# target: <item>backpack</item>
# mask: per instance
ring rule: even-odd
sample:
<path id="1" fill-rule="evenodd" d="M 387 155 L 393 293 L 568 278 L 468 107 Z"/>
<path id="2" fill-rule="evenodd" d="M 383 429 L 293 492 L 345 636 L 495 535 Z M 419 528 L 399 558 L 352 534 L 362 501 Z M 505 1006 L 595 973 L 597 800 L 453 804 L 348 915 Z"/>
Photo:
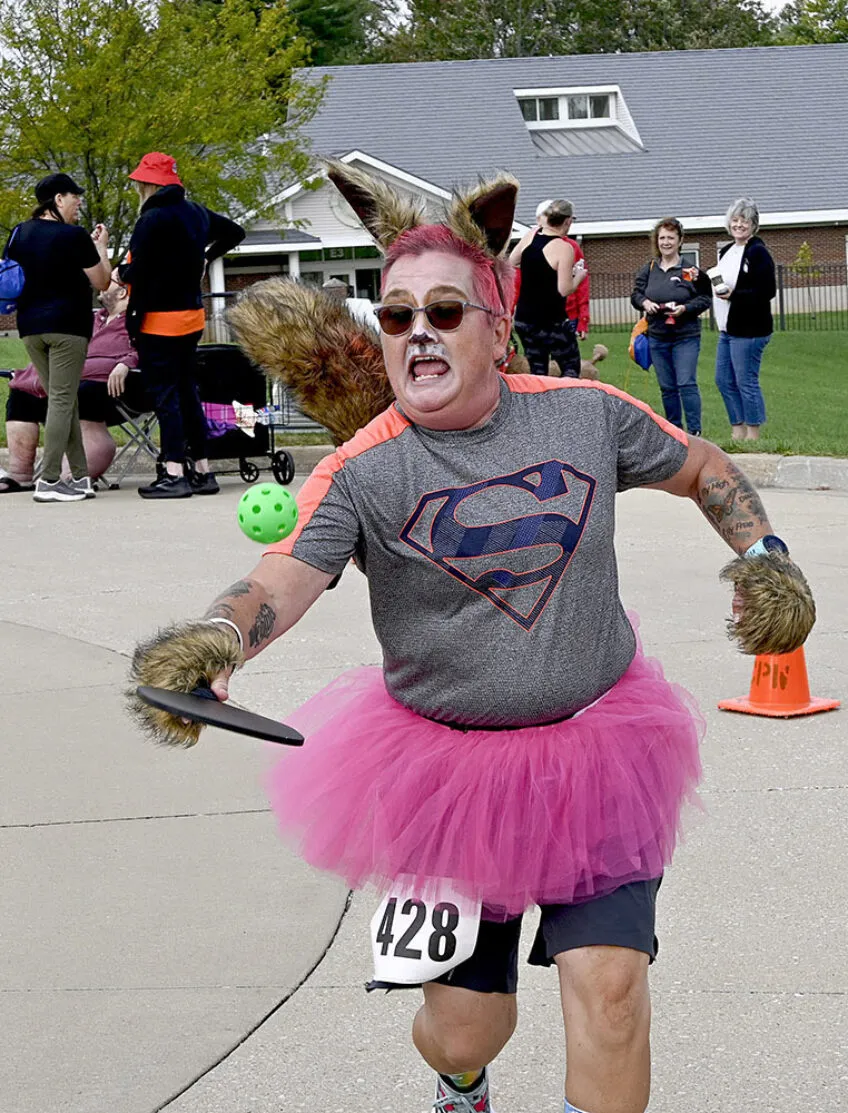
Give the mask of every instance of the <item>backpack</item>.
<path id="1" fill-rule="evenodd" d="M 23 268 L 15 261 L 5 256 L 14 239 L 19 227 L 16 227 L 12 232 L 5 249 L 3 257 L 0 261 L 0 315 L 7 315 L 15 312 L 17 305 L 17 301 L 23 291 L 25 279 Z"/>
<path id="2" fill-rule="evenodd" d="M 646 317 L 641 317 L 634 326 L 631 333 L 628 351 L 629 357 L 639 366 L 648 371 L 651 366 L 651 361 L 648 334 L 648 323 Z"/>

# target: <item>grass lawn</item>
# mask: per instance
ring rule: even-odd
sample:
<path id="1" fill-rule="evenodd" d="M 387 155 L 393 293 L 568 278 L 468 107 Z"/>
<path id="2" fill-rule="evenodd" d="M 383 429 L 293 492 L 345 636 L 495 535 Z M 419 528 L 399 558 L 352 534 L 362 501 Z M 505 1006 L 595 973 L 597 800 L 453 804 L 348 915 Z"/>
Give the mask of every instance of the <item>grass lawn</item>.
<path id="1" fill-rule="evenodd" d="M 793 332 L 775 333 L 764 354 L 760 379 L 765 398 L 768 420 L 758 441 L 744 448 L 730 439 L 730 429 L 723 402 L 714 381 L 715 356 L 717 333 L 705 331 L 703 335 L 698 377 L 703 403 L 703 435 L 729 451 L 767 452 L 788 455 L 819 455 L 848 456 L 848 332 Z M 594 343 L 604 343 L 610 350 L 610 356 L 599 365 L 600 378 L 647 402 L 657 413 L 663 413 L 660 393 L 654 371 L 645 372 L 630 360 L 627 353 L 629 334 L 591 332 L 588 340 L 581 345 L 584 356 L 590 355 Z"/>
<path id="2" fill-rule="evenodd" d="M 704 407 L 703 434 L 729 451 L 758 451 L 792 455 L 821 455 L 848 456 L 848 332 L 798 332 L 776 333 L 764 354 L 761 377 L 769 420 L 759 441 L 747 448 L 732 441 L 724 407 L 713 378 L 717 334 L 706 331 L 703 336 L 699 375 Z M 661 399 L 654 372 L 645 372 L 630 361 L 627 354 L 628 335 L 621 332 L 593 332 L 582 346 L 584 355 L 590 355 L 593 344 L 601 341 L 611 353 L 599 368 L 603 380 L 628 391 L 662 413 Z M 21 341 L 0 338 L 0 368 L 17 368 L 26 365 L 26 353 Z M 5 401 L 9 382 L 0 378 L 0 445 L 5 446 Z M 328 443 L 318 434 L 292 434 L 288 439 L 291 444 Z"/>

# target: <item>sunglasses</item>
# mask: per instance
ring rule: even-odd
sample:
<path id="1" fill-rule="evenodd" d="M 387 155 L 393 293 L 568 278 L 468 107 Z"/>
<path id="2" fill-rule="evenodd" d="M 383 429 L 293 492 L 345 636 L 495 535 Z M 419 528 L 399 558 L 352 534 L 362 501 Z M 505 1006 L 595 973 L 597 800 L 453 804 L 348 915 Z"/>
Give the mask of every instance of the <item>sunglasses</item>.
<path id="1" fill-rule="evenodd" d="M 466 309 L 478 309 L 493 315 L 494 311 L 486 307 L 472 303 L 453 299 L 442 299 L 421 307 L 415 307 L 404 304 L 379 305 L 374 307 L 382 332 L 392 336 L 400 336 L 411 330 L 416 314 L 423 312 L 431 326 L 438 331 L 443 332 L 457 330 L 462 323 Z"/>

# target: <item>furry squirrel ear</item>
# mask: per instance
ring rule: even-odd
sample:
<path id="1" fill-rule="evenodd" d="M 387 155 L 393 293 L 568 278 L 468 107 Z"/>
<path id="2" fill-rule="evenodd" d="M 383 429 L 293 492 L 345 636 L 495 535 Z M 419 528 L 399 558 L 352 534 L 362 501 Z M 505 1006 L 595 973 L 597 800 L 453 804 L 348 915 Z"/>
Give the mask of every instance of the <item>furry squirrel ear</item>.
<path id="1" fill-rule="evenodd" d="M 512 234 L 519 183 L 511 175 L 503 174 L 492 180 L 482 182 L 472 190 L 456 193 L 448 215 L 448 225 L 459 237 L 482 248 L 494 256 L 499 256 L 509 243 Z"/>
<path id="2" fill-rule="evenodd" d="M 416 199 L 399 195 L 383 182 L 345 163 L 330 160 L 327 164 L 329 179 L 341 193 L 384 252 L 398 236 L 424 222 L 423 204 Z"/>

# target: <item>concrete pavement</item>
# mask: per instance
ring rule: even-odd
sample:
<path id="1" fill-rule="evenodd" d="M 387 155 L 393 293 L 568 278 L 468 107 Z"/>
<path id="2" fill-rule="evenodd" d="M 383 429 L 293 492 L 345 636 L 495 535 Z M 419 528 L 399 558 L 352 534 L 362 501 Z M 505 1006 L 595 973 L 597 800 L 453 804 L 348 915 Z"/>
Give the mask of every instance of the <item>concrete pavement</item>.
<path id="1" fill-rule="evenodd" d="M 5 576 L 0 586 L 0 651 L 4 665 L 0 759 L 3 900 L 0 909 L 0 1110 L 4 1113 L 339 1113 L 380 1108 L 413 1113 L 426 1109 L 431 1078 L 410 1047 L 408 1031 L 418 992 L 365 996 L 369 954 L 365 929 L 374 899 L 356 895 L 346 916 L 344 887 L 305 868 L 279 846 L 260 786 L 271 748 L 211 732 L 190 752 L 161 752 L 138 737 L 122 713 L 120 693 L 131 646 L 160 623 L 198 613 L 218 591 L 249 569 L 261 553 L 235 529 L 235 505 L 244 485 L 227 479 L 221 497 L 163 505 L 139 501 L 131 484 L 83 505 L 37 506 L 24 496 L 6 496 L 0 504 Z M 729 598 L 715 576 L 727 554 L 692 505 L 653 492 L 635 492 L 620 498 L 618 543 L 623 597 L 641 616 L 646 649 L 662 658 L 668 675 L 696 693 L 710 724 L 704 751 L 706 816 L 695 816 L 660 899 L 661 958 L 653 970 L 655 1079 L 651 1113 L 770 1113 L 799 1106 L 829 1113 L 845 1110 L 848 1091 L 848 941 L 844 928 L 848 762 L 844 711 L 780 723 L 717 712 L 716 700 L 747 691 L 752 663 L 736 655 L 722 633 Z M 346 666 L 378 661 L 362 576 L 351 572 L 284 638 L 238 676 L 233 695 L 256 710 L 281 716 Z M 820 618 L 806 651 L 814 694 L 848 697 L 848 625 L 843 583 L 848 497 L 837 493 L 770 491 L 765 496 L 775 527 L 787 538 L 816 591 Z M 562 1039 L 555 980 L 549 972 L 522 968 L 519 1032 L 492 1071 L 499 1113 L 557 1113 L 561 1109 Z"/>

